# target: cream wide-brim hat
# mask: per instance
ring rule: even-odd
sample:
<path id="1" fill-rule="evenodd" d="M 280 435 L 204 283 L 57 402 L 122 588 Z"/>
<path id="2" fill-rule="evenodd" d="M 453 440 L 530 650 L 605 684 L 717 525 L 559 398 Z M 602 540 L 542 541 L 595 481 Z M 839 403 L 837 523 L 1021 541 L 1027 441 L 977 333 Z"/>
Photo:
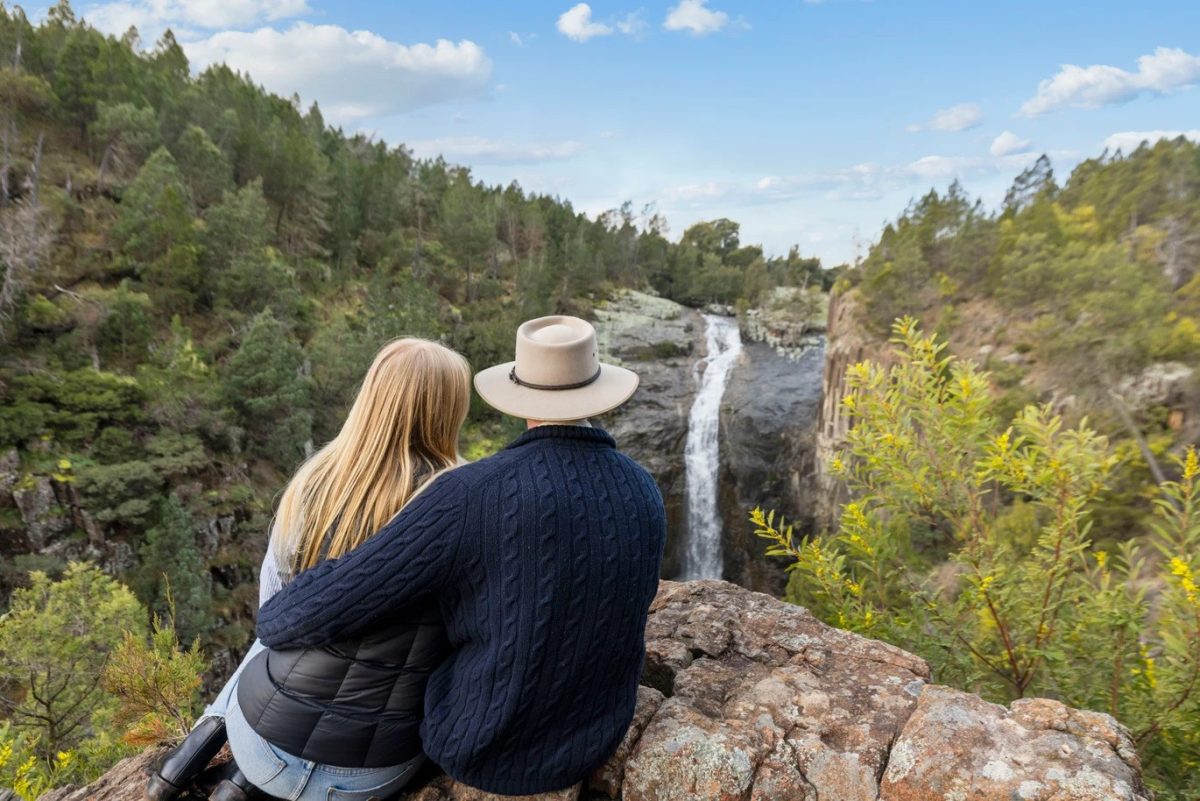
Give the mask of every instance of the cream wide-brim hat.
<path id="1" fill-rule="evenodd" d="M 632 396 L 639 383 L 637 374 L 627 369 L 599 362 L 596 333 L 591 323 L 576 317 L 555 315 L 527 321 L 517 329 L 515 361 L 493 366 L 476 374 L 474 380 L 476 390 L 487 403 L 503 413 L 517 417 L 546 422 L 573 421 L 601 414 L 619 406 Z"/>

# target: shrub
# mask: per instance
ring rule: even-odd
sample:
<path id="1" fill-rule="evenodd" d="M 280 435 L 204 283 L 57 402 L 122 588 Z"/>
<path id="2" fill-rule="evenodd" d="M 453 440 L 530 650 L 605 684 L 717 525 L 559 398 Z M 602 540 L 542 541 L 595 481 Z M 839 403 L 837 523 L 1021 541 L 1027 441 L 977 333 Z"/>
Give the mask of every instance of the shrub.
<path id="1" fill-rule="evenodd" d="M 1127 541 L 1111 552 L 1095 548 L 1089 537 L 1092 514 L 1116 461 L 1105 439 L 1089 429 L 1086 420 L 1070 429 L 1046 407 L 1025 406 L 1003 431 L 998 427 L 987 374 L 945 355 L 945 345 L 922 335 L 913 319 L 903 319 L 893 329 L 899 360 L 891 369 L 862 363 L 850 368 L 843 408 L 854 420 L 845 448 L 832 464 L 854 492 L 833 535 L 796 537 L 793 528 L 756 508 L 751 516 L 759 535 L 773 542 L 767 554 L 792 558 L 788 600 L 804 604 L 830 623 L 894 642 L 927 658 L 939 681 L 964 686 L 1000 702 L 1032 694 L 1058 697 L 1068 704 L 1110 712 L 1130 727 L 1143 756 L 1148 778 L 1169 799 L 1173 789 L 1200 785 L 1200 466 L 1194 448 L 1176 462 L 1180 478 L 1159 487 L 1156 524 L 1144 539 Z"/>
<path id="2" fill-rule="evenodd" d="M 198 638 L 187 650 L 182 649 L 170 617 L 156 618 L 150 639 L 127 632 L 114 652 L 103 674 L 103 687 L 119 701 L 113 716 L 114 727 L 123 733 L 122 740 L 130 746 L 143 746 L 181 739 L 187 734 L 198 710 L 202 675 L 206 668 L 206 662 L 200 651 Z"/>
<path id="3" fill-rule="evenodd" d="M 109 655 L 127 631 L 144 631 L 144 613 L 132 592 L 91 564 L 71 563 L 60 581 L 54 581 L 44 573 L 32 572 L 29 587 L 17 590 L 12 594 L 11 607 L 0 621 L 0 705 L 11 719 L 14 729 L 38 741 L 36 749 L 42 758 L 51 762 L 57 753 L 75 747 L 88 735 L 92 716 L 108 702 L 97 684 Z"/>

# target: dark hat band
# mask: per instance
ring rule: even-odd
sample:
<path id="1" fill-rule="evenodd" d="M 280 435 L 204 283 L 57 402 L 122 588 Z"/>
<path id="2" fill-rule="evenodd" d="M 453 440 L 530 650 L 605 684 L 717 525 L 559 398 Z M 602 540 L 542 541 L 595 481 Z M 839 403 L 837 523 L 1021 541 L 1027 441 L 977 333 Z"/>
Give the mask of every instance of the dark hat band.
<path id="1" fill-rule="evenodd" d="M 517 375 L 515 364 L 509 374 L 509 379 L 516 384 L 530 389 L 552 391 L 568 390 L 580 388 L 587 386 L 595 382 L 601 375 L 602 370 L 599 366 L 597 370 L 589 379 L 576 383 L 564 385 L 543 385 L 527 382 L 520 379 Z"/>

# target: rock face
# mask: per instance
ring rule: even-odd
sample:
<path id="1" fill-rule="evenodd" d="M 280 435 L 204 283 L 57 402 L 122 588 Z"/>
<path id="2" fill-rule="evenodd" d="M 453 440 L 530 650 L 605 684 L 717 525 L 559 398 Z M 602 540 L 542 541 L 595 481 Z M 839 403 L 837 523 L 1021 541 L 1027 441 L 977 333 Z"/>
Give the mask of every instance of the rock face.
<path id="1" fill-rule="evenodd" d="M 830 298 L 819 418 L 817 424 L 814 461 L 815 467 L 815 484 L 813 513 L 818 525 L 827 528 L 836 528 L 840 507 L 848 500 L 846 486 L 828 470 L 833 456 L 844 445 L 850 422 L 840 403 L 846 394 L 846 374 L 849 367 L 860 361 L 868 360 L 889 365 L 893 359 L 888 342 L 867 331 L 863 323 L 861 305 L 855 291 L 842 295 L 835 295 Z"/>
<path id="2" fill-rule="evenodd" d="M 630 402 L 597 422 L 614 435 L 622 450 L 648 468 L 664 495 L 668 524 L 668 540 L 662 575 L 678 575 L 686 518 L 684 450 L 688 427 L 688 417 L 696 391 L 695 364 L 705 355 L 704 323 L 700 313 L 671 301 L 626 290 L 595 312 L 601 357 L 636 371 L 641 378 L 638 391 Z"/>
<path id="3" fill-rule="evenodd" d="M 962 692 L 928 684 L 928 668 L 922 660 L 895 647 L 825 626 L 805 610 L 724 582 L 663 582 L 648 620 L 646 666 L 634 721 L 618 751 L 585 784 L 536 797 L 539 801 L 708 799 L 739 801 L 1149 801 L 1129 733 L 1108 715 L 1075 710 L 1045 699 L 1020 700 L 1007 709 Z M 161 752 L 152 751 L 121 763 L 91 787 L 56 790 L 41 801 L 133 801 L 140 798 L 145 772 Z M 444 776 L 422 776 L 405 798 L 415 801 L 496 801 L 501 799 L 461 785 Z"/>
<path id="4" fill-rule="evenodd" d="M 724 530 L 725 578 L 752 589 L 780 595 L 786 579 L 782 566 L 764 558 L 764 542 L 755 536 L 746 516 L 756 504 L 788 516 L 801 530 L 810 526 L 821 503 L 817 498 L 815 448 L 820 409 L 824 355 L 823 339 L 817 336 L 814 344 L 802 349 L 781 349 L 762 342 L 748 342 L 732 372 L 722 405 L 720 506 Z"/>
<path id="5" fill-rule="evenodd" d="M 746 517 L 756 504 L 786 516 L 802 530 L 811 527 L 822 504 L 817 495 L 815 449 L 820 414 L 828 298 L 821 292 L 779 287 L 765 299 L 761 307 L 748 310 L 742 317 L 743 351 L 731 374 L 721 411 L 721 473 L 719 505 L 723 519 L 725 554 L 725 578 L 753 589 L 781 595 L 786 578 L 782 563 L 773 564 L 764 557 L 764 542 L 755 536 Z"/>

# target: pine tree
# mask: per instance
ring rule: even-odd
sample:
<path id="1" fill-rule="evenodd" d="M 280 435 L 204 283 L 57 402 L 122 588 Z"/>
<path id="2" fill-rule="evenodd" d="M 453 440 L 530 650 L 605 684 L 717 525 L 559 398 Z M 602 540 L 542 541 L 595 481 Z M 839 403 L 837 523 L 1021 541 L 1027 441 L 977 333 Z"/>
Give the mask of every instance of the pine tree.
<path id="1" fill-rule="evenodd" d="M 238 350 L 230 360 L 224 376 L 223 393 L 227 403 L 234 411 L 246 434 L 246 447 L 249 452 L 267 459 L 281 469 L 291 470 L 305 454 L 310 442 L 312 429 L 311 380 L 305 373 L 305 355 L 284 325 L 268 309 L 254 318 Z"/>
<path id="2" fill-rule="evenodd" d="M 123 260 L 152 286 L 157 304 L 168 310 L 187 309 L 205 297 L 205 276 L 199 263 L 200 249 L 191 212 L 192 201 L 175 161 L 165 148 L 160 147 L 151 156 L 123 196 L 118 219 L 112 230 L 113 237 L 119 243 Z"/>
<path id="3" fill-rule="evenodd" d="M 179 138 L 172 150 L 183 181 L 190 191 L 190 195 L 198 207 L 205 208 L 220 200 L 223 192 L 233 188 L 232 171 L 222 151 L 213 142 L 205 130 L 197 125 L 189 125 Z"/>
<path id="4" fill-rule="evenodd" d="M 197 523 L 188 510 L 173 493 L 159 504 L 159 524 L 149 531 L 140 550 L 142 578 L 142 596 L 153 618 L 173 618 L 174 627 L 183 643 L 204 635 L 211 627 L 211 577 L 205 567 L 196 543 Z"/>

